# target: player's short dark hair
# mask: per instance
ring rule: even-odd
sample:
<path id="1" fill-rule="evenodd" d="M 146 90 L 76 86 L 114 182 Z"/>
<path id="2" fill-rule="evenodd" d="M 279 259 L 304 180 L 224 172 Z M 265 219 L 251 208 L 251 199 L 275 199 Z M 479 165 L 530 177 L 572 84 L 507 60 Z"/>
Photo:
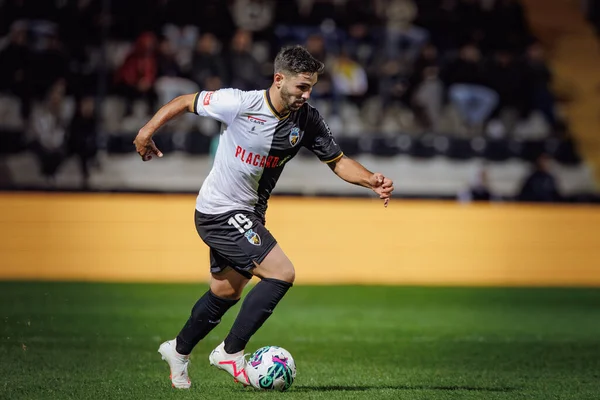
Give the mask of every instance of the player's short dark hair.
<path id="1" fill-rule="evenodd" d="M 304 73 L 314 73 L 321 74 L 325 68 L 324 63 L 316 59 L 302 46 L 298 45 L 288 46 L 281 49 L 277 55 L 274 62 L 274 72 L 277 73 L 286 72 L 295 74 Z"/>

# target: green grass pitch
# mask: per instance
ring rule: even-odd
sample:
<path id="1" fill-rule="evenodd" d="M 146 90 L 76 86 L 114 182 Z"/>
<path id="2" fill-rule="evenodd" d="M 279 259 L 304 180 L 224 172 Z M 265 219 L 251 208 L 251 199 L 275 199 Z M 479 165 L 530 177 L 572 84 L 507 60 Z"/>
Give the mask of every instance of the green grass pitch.
<path id="1" fill-rule="evenodd" d="M 188 392 L 171 389 L 168 368 L 156 351 L 160 342 L 174 337 L 186 319 L 193 304 L 207 288 L 203 285 L 0 282 L 0 399 L 275 399 L 578 399 L 600 399 L 600 289 L 444 288 L 337 286 L 295 286 L 249 345 L 248 352 L 269 344 L 284 346 L 294 355 L 298 369 L 297 379 L 287 393 L 261 392 L 234 384 L 231 376 L 208 365 L 208 354 L 225 336 L 239 308 L 239 304 L 224 317 L 222 322 L 194 351 L 189 368 L 193 386 Z"/>

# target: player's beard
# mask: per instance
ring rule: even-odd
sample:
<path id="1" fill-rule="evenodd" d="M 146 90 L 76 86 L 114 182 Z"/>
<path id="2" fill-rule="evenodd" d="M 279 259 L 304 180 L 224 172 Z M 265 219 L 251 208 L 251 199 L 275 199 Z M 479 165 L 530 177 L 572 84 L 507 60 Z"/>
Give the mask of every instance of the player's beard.
<path id="1" fill-rule="evenodd" d="M 284 84 L 281 89 L 281 97 L 287 111 L 295 111 L 299 110 L 305 101 L 301 97 L 299 98 L 291 94 L 288 90 Z"/>

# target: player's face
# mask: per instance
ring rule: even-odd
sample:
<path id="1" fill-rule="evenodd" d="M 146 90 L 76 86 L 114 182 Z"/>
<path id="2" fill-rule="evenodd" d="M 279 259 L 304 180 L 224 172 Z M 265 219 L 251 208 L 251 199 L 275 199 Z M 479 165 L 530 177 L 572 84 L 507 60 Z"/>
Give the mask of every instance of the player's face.
<path id="1" fill-rule="evenodd" d="M 316 73 L 311 74 L 309 73 L 301 73 L 296 75 L 284 75 L 283 77 L 281 89 L 281 97 L 284 107 L 289 111 L 296 111 L 301 108 L 304 103 L 309 99 L 313 87 L 316 83 L 318 78 Z"/>

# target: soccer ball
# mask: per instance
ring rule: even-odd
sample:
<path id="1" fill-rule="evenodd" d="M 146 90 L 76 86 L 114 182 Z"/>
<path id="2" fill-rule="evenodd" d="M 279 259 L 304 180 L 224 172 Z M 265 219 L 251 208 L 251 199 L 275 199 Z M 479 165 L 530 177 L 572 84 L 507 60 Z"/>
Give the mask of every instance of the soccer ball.
<path id="1" fill-rule="evenodd" d="M 281 347 L 275 346 L 266 346 L 259 349 L 252 354 L 247 364 L 246 371 L 250 383 L 254 388 L 261 389 L 283 391 L 287 390 L 292 384 L 296 376 L 296 368 L 294 360 L 292 356 L 288 351 Z"/>

